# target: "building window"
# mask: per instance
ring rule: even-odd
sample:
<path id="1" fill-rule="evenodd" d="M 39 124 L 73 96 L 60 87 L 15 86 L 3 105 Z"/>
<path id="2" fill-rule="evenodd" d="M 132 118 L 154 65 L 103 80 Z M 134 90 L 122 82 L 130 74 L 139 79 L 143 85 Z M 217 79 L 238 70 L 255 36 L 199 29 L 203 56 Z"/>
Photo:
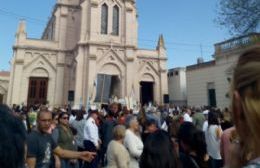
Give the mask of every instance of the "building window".
<path id="1" fill-rule="evenodd" d="M 208 84 L 207 82 L 208 96 L 208 105 L 212 107 L 216 107 L 217 104 L 216 97 L 215 83 L 213 82 L 209 82 Z"/>
<path id="2" fill-rule="evenodd" d="M 179 74 L 179 72 L 177 71 L 175 71 L 175 76 L 178 76 Z"/>
<path id="3" fill-rule="evenodd" d="M 105 4 L 103 4 L 101 8 L 101 34 L 107 34 L 108 24 L 108 6 Z"/>
<path id="4" fill-rule="evenodd" d="M 119 33 L 119 8 L 116 4 L 113 8 L 113 25 L 112 29 L 113 27 L 112 31 L 113 29 L 112 34 L 114 35 L 118 35 Z"/>

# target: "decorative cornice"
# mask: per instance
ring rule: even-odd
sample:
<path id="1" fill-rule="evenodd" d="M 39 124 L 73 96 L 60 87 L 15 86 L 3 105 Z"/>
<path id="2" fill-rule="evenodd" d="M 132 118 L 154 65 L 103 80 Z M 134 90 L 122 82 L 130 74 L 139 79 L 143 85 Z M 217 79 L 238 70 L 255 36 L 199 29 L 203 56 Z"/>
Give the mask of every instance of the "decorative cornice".
<path id="1" fill-rule="evenodd" d="M 148 59 L 149 60 L 150 59 L 163 61 L 167 61 L 169 59 L 166 57 L 161 57 L 147 56 L 139 56 L 141 55 L 137 56 L 137 58 L 144 59 Z"/>
<path id="2" fill-rule="evenodd" d="M 111 45 L 110 43 L 94 42 L 89 41 L 87 42 L 78 42 L 78 46 L 88 46 L 92 45 L 101 46 L 109 47 L 109 49 Z M 113 47 L 117 48 L 128 49 L 135 49 L 133 50 L 137 49 L 136 46 L 132 45 L 126 45 L 115 43 L 113 43 Z"/>
<path id="3" fill-rule="evenodd" d="M 13 46 L 13 48 L 14 50 L 19 49 L 33 50 L 42 51 L 44 50 L 45 51 L 60 52 L 72 52 L 75 50 L 68 50 L 54 49 L 45 47 L 41 47 L 27 46 L 18 46 L 17 45 Z"/>

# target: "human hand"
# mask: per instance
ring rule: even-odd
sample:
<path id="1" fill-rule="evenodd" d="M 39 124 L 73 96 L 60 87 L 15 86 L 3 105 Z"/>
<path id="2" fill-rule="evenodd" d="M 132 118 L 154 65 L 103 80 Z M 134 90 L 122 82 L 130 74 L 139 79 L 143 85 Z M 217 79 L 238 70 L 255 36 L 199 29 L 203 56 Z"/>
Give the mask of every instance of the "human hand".
<path id="1" fill-rule="evenodd" d="M 95 158 L 96 154 L 95 152 L 94 152 L 85 151 L 81 152 L 80 160 L 81 159 L 85 161 L 90 162 Z"/>

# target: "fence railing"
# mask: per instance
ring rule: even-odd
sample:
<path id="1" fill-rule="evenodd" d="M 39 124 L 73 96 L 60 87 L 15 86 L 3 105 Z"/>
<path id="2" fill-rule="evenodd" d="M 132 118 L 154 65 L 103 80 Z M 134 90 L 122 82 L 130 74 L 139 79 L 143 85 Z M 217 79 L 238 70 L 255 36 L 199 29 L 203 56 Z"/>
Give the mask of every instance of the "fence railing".
<path id="1" fill-rule="evenodd" d="M 260 33 L 252 33 L 247 35 L 235 38 L 219 43 L 215 44 L 215 55 L 218 54 L 223 53 L 236 49 L 241 48 L 252 45 L 258 43 L 260 44 Z"/>

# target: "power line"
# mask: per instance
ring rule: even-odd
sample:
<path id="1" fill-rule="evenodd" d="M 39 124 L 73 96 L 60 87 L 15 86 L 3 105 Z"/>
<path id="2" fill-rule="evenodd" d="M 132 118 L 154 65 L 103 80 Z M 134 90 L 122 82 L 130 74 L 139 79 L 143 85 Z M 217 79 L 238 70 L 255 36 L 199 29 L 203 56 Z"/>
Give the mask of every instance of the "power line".
<path id="1" fill-rule="evenodd" d="M 205 47 L 213 47 L 210 45 L 206 45 L 191 43 L 186 43 L 178 42 L 168 41 L 167 39 L 166 43 L 169 44 L 179 45 L 188 46 L 200 46 L 201 45 Z M 139 38 L 141 41 L 154 42 L 156 41 L 153 40 Z"/>
<path id="2" fill-rule="evenodd" d="M 0 8 L 0 11 L 1 13 L 6 15 L 7 16 L 15 17 L 19 19 L 25 19 L 25 18 L 31 21 L 37 22 L 38 23 L 42 23 L 47 21 L 36 18 L 31 17 L 18 14 L 7 10 L 2 8 Z"/>
<path id="3" fill-rule="evenodd" d="M 16 18 L 21 19 L 26 19 L 26 21 L 31 21 L 35 24 L 42 24 L 46 25 L 46 22 L 48 23 L 48 21 L 41 20 L 41 19 L 30 17 L 23 15 L 18 14 L 14 12 L 12 12 L 2 8 L 0 8 L 0 14 L 7 16 L 15 17 Z M 214 46 L 206 45 L 191 43 L 186 43 L 180 42 L 166 41 L 167 46 L 168 45 L 171 44 L 175 46 L 175 45 L 182 46 L 189 46 L 198 47 L 211 48 Z M 139 38 L 138 37 L 138 42 L 149 42 L 155 44 L 157 43 L 157 41 L 149 39 Z M 67 30 L 67 29 L 71 30 L 75 30 L 75 25 L 67 25 L 66 29 L 65 27 L 58 26 L 62 30 Z M 167 47 L 167 49 L 180 50 L 183 50 L 181 49 L 182 48 L 177 48 Z M 73 33 L 72 31 L 68 31 L 65 33 L 70 34 L 70 32 L 73 36 L 75 32 Z M 186 49 L 182 49 L 186 51 L 196 51 L 194 50 Z M 92 31 L 91 33 L 100 34 L 100 32 L 94 32 Z M 89 31 L 85 31 L 88 33 L 90 33 L 91 32 Z M 202 50 L 205 51 L 207 50 Z M 209 50 L 208 52 L 210 52 Z"/>

